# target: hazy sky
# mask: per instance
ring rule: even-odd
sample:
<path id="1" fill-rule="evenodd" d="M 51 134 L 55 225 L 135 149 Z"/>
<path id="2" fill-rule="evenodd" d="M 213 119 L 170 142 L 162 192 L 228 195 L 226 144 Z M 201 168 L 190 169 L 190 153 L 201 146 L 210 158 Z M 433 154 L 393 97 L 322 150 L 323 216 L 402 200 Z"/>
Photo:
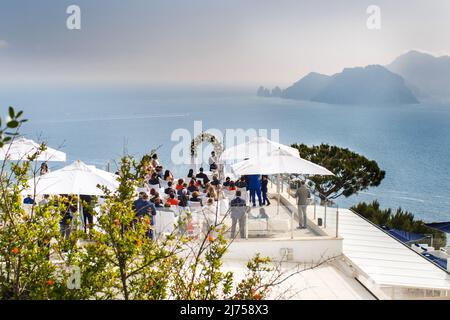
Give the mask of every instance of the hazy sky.
<path id="1" fill-rule="evenodd" d="M 376 63 L 387 64 L 400 54 L 412 49 L 423 50 L 437 55 L 450 54 L 450 0 L 370 0 L 303 1 L 298 0 L 118 0 L 0 0 L 0 82 L 28 81 L 49 82 L 105 81 L 211 84 L 276 84 L 285 85 L 297 80 L 311 70 L 328 74 L 341 71 L 345 66 L 359 66 Z M 66 7 L 74 3 L 81 7 L 81 30 L 67 30 L 66 25 Z M 381 30 L 367 30 L 367 8 L 371 3 L 381 7 Z"/>

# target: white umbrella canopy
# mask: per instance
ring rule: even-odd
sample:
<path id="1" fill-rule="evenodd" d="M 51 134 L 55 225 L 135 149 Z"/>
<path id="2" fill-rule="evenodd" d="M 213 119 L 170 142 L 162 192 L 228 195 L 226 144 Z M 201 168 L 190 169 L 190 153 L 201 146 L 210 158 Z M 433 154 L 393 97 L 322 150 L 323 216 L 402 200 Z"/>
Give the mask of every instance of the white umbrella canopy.
<path id="1" fill-rule="evenodd" d="M 249 159 L 270 156 L 271 153 L 277 150 L 283 150 L 292 156 L 299 158 L 299 154 L 298 150 L 289 146 L 278 143 L 261 136 L 258 136 L 251 139 L 247 142 L 229 148 L 224 151 L 221 156 L 221 160 L 225 161 Z"/>
<path id="2" fill-rule="evenodd" d="M 93 166 L 89 166 L 80 161 L 77 161 L 63 168 L 38 177 L 28 181 L 29 188 L 23 193 L 42 195 L 47 194 L 51 195 L 68 194 L 95 195 L 100 196 L 104 194 L 102 190 L 97 187 L 97 185 L 106 186 L 109 190 L 113 191 L 117 190 L 119 183 L 117 180 L 117 176 L 109 172 L 98 169 Z"/>
<path id="3" fill-rule="evenodd" d="M 36 153 L 40 149 L 40 145 L 32 140 L 21 137 L 15 139 L 9 144 L 4 145 L 0 150 L 0 160 L 22 161 L 26 161 L 28 157 Z M 48 147 L 47 147 L 45 151 L 42 151 L 39 155 L 36 160 L 39 161 L 57 161 L 66 162 L 66 155 L 64 152 Z"/>
<path id="4" fill-rule="evenodd" d="M 238 175 L 245 175 L 262 174 L 266 175 L 277 174 L 293 174 L 316 175 L 334 175 L 331 171 L 321 166 L 301 158 L 293 156 L 289 151 L 279 149 L 272 152 L 267 156 L 257 158 L 253 158 L 239 162 L 231 166 L 234 173 Z"/>

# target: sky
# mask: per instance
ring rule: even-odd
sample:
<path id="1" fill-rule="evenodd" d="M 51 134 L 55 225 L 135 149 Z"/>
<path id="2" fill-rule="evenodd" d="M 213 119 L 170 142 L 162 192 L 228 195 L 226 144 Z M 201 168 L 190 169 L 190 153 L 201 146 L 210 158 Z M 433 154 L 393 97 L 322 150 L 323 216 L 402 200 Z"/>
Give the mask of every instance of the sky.
<path id="1" fill-rule="evenodd" d="M 370 64 L 388 64 L 399 55 L 413 49 L 439 55 L 450 54 L 450 0 L 337 0 L 333 1 L 273 0 L 95 0 L 0 0 L 0 83 L 143 83 L 211 85 L 288 85 L 312 71 L 328 74 L 339 72 L 345 67 L 362 66 Z M 67 6 L 77 4 L 81 9 L 81 30 L 66 29 Z M 367 16 L 366 10 L 369 5 L 378 5 L 381 10 L 381 30 L 369 30 L 366 25 Z"/>

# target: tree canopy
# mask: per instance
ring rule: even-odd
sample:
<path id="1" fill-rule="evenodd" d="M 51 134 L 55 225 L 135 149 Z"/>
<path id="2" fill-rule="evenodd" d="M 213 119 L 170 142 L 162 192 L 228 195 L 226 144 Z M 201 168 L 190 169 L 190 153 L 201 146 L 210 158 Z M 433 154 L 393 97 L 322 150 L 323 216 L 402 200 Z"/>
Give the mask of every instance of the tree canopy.
<path id="1" fill-rule="evenodd" d="M 314 182 L 322 200 L 327 199 L 334 199 L 343 196 L 348 197 L 361 191 L 366 190 L 370 187 L 379 185 L 385 176 L 385 171 L 381 170 L 376 161 L 369 159 L 346 148 L 324 144 L 310 147 L 304 144 L 293 144 L 292 147 L 297 148 L 301 157 L 312 162 L 322 166 L 333 172 L 336 176 L 314 176 L 309 179 Z"/>
<path id="2" fill-rule="evenodd" d="M 416 233 L 428 235 L 429 234 L 433 235 L 433 245 L 437 248 L 446 245 L 446 236 L 443 232 L 427 227 L 422 220 L 416 220 L 413 214 L 407 211 L 403 211 L 400 207 L 394 212 L 390 209 L 381 209 L 378 201 L 374 201 L 368 204 L 364 202 L 362 202 L 352 207 L 351 209 L 380 227 L 386 227 L 390 229 L 396 229 L 414 233 Z"/>

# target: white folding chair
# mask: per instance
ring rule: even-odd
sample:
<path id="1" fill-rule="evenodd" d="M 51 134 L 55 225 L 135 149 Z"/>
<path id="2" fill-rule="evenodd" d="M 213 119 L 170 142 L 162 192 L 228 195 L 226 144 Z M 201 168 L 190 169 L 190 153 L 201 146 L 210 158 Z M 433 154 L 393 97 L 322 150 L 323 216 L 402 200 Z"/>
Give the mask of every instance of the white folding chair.
<path id="1" fill-rule="evenodd" d="M 190 201 L 190 203 L 189 207 L 192 208 L 201 208 L 201 203 L 199 202 L 194 201 Z"/>
<path id="2" fill-rule="evenodd" d="M 149 187 L 150 191 L 152 189 L 154 189 L 159 192 L 160 190 L 160 185 L 158 184 L 150 184 Z"/>
<path id="3" fill-rule="evenodd" d="M 161 234 L 165 234 L 173 232 L 174 229 L 176 224 L 176 219 L 175 214 L 171 209 L 165 210 L 165 207 L 164 209 L 158 210 L 157 211 L 155 225 L 155 231 L 157 235 Z"/>
<path id="4" fill-rule="evenodd" d="M 168 181 L 164 180 L 160 178 L 159 180 L 160 182 L 161 188 L 165 189 L 168 188 Z"/>

